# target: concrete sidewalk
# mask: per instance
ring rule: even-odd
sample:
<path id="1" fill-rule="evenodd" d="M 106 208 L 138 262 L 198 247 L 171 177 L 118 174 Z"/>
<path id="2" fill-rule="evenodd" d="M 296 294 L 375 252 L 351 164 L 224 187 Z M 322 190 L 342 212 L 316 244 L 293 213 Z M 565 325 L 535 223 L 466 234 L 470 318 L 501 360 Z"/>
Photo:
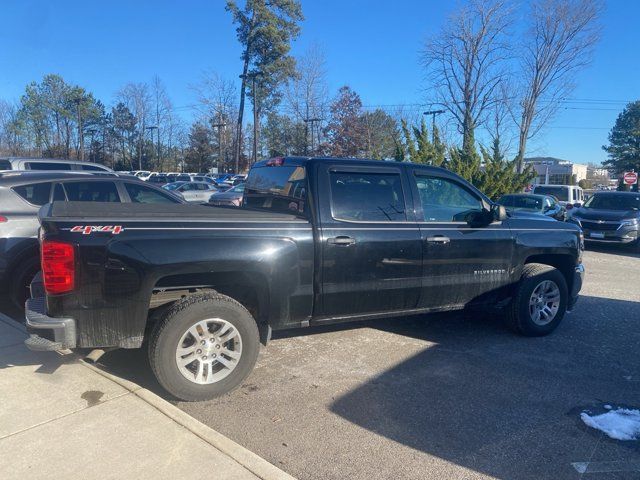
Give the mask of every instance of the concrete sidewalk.
<path id="1" fill-rule="evenodd" d="M 46 478 L 157 479 L 238 479 L 293 480 L 290 476 L 251 452 L 199 422 L 151 392 L 132 383 L 112 376 L 84 362 L 75 354 L 39 353 L 31 352 L 22 344 L 26 336 L 23 326 L 0 313 L 0 476 L 1 480 Z"/>

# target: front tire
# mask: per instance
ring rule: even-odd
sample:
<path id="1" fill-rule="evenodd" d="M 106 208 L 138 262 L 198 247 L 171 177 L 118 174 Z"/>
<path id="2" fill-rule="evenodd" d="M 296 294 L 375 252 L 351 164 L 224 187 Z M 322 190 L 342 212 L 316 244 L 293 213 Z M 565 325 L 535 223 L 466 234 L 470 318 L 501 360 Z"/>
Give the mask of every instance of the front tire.
<path id="1" fill-rule="evenodd" d="M 198 401 L 207 400 L 228 393 L 239 385 L 251 372 L 257 359 L 260 347 L 258 327 L 252 316 L 241 304 L 229 297 L 216 293 L 203 293 L 190 296 L 173 304 L 163 315 L 154 328 L 149 343 L 149 358 L 152 369 L 161 386 L 178 399 L 185 401 Z"/>
<path id="2" fill-rule="evenodd" d="M 506 323 L 513 330 L 525 336 L 544 336 L 555 330 L 562 320 L 566 312 L 568 301 L 568 290 L 565 278 L 559 270 L 548 265 L 534 263 L 525 265 L 515 294 L 506 310 Z"/>

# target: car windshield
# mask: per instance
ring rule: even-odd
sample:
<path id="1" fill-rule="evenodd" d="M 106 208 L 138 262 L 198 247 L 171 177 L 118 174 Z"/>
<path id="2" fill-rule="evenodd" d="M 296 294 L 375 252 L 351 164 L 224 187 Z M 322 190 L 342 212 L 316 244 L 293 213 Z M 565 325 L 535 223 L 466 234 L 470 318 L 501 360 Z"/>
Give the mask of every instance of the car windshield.
<path id="1" fill-rule="evenodd" d="M 185 182 L 175 182 L 168 184 L 163 187 L 164 188 L 168 190 L 175 190 L 179 188 L 180 186 L 184 185 Z"/>
<path id="2" fill-rule="evenodd" d="M 568 188 L 561 187 L 545 186 L 536 186 L 534 190 L 535 195 L 536 194 L 551 195 L 561 201 L 569 201 L 568 194 Z"/>
<path id="3" fill-rule="evenodd" d="M 543 203 L 543 199 L 540 197 L 525 195 L 519 196 L 511 195 L 507 195 L 502 197 L 498 200 L 498 203 L 510 209 L 522 209 L 527 210 L 538 211 L 542 209 Z"/>
<path id="4" fill-rule="evenodd" d="M 629 210 L 640 211 L 640 194 L 635 195 L 631 194 L 630 195 L 624 194 L 596 194 L 589 198 L 584 205 L 585 208 L 590 209 L 618 210 L 623 211 Z"/>
<path id="5" fill-rule="evenodd" d="M 242 183 L 228 190 L 228 192 L 241 193 L 243 193 L 245 188 L 245 183 Z"/>

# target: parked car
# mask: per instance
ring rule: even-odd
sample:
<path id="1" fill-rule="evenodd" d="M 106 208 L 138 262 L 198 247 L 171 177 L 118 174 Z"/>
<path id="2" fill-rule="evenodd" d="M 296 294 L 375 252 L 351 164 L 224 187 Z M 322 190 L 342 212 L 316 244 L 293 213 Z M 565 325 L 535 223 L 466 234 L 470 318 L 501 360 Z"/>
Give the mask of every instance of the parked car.
<path id="1" fill-rule="evenodd" d="M 581 187 L 573 185 L 535 185 L 531 193 L 541 195 L 547 195 L 555 197 L 560 205 L 564 207 L 568 212 L 573 208 L 580 207 L 584 201 L 584 192 Z"/>
<path id="2" fill-rule="evenodd" d="M 597 191 L 587 200 L 583 206 L 573 211 L 569 221 L 581 227 L 584 233 L 585 241 L 597 243 L 620 244 L 627 244 L 632 245 L 640 252 L 640 193 L 632 192 L 619 192 Z"/>
<path id="3" fill-rule="evenodd" d="M 145 180 L 146 182 L 159 186 L 165 185 L 168 181 L 166 174 L 154 172 L 149 175 Z"/>
<path id="4" fill-rule="evenodd" d="M 546 216 L 557 220 L 564 221 L 566 210 L 558 203 L 554 197 L 547 195 L 523 194 L 507 194 L 499 198 L 497 203 L 504 206 L 510 214 L 517 216 L 523 213 L 533 213 Z"/>
<path id="5" fill-rule="evenodd" d="M 219 191 L 214 193 L 210 197 L 208 203 L 214 206 L 228 206 L 239 207 L 241 204 L 245 187 L 245 184 L 241 184 L 224 191 Z"/>
<path id="6" fill-rule="evenodd" d="M 25 171 L 37 170 L 38 171 L 79 171 L 102 172 L 113 172 L 113 170 L 103 165 L 91 162 L 87 162 L 76 160 L 41 158 L 7 157 L 9 158 L 0 158 L 0 171 L 10 170 Z"/>
<path id="7" fill-rule="evenodd" d="M 132 174 L 142 180 L 146 180 L 148 177 L 153 172 L 148 171 L 140 170 L 138 171 L 136 171 L 132 172 Z"/>
<path id="8" fill-rule="evenodd" d="M 45 204 L 55 201 L 149 203 L 185 203 L 182 199 L 161 189 L 144 183 L 128 175 L 117 176 L 98 174 L 62 172 L 0 172 L 0 285 L 4 291 L 8 291 L 14 303 L 22 308 L 27 297 L 29 284 L 40 265 L 37 236 L 39 225 L 37 217 L 38 210 Z"/>
<path id="9" fill-rule="evenodd" d="M 409 163 L 319 158 L 279 158 L 255 163 L 246 182 L 241 209 L 177 205 L 117 205 L 54 203 L 41 211 L 44 291 L 34 285 L 35 297 L 27 301 L 26 324 L 31 335 L 25 344 L 35 351 L 82 347 L 140 347 L 146 339 L 151 367 L 161 385 L 174 396 L 190 402 L 224 394 L 240 384 L 252 370 L 258 355 L 260 341 L 268 343 L 272 330 L 484 306 L 503 306 L 507 324 L 525 336 L 550 334 L 576 302 L 583 278 L 581 229 L 575 225 L 557 221 L 509 218 L 504 208 L 492 202 L 467 181 L 444 169 Z M 88 236 L 66 228 L 76 225 L 86 229 L 109 224 L 120 233 L 97 230 Z"/>
<path id="10" fill-rule="evenodd" d="M 189 181 L 191 182 L 176 182 L 165 185 L 164 188 L 181 196 L 188 202 L 201 203 L 207 203 L 211 195 L 217 191 L 216 185 L 206 182 Z"/>

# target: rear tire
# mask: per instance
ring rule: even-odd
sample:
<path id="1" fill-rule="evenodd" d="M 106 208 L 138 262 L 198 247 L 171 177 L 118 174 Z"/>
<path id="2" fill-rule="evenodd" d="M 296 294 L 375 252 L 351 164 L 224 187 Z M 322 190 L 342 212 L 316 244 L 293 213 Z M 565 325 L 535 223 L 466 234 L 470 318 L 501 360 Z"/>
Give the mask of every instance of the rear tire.
<path id="1" fill-rule="evenodd" d="M 10 281 L 12 282 L 10 291 L 11 299 L 16 307 L 23 311 L 27 299 L 30 298 L 30 289 L 29 289 L 31 282 L 35 276 L 41 269 L 40 259 L 37 255 L 23 260 L 13 269 Z"/>
<path id="2" fill-rule="evenodd" d="M 565 278 L 559 270 L 548 265 L 534 263 L 525 265 L 515 294 L 505 312 L 505 319 L 508 326 L 513 330 L 525 336 L 544 336 L 555 330 L 562 320 L 566 312 L 568 301 L 568 290 Z"/>
<path id="3" fill-rule="evenodd" d="M 258 329 L 255 321 L 246 308 L 232 298 L 216 293 L 203 293 L 190 296 L 173 304 L 163 315 L 154 327 L 149 344 L 149 358 L 152 369 L 161 386 L 176 398 L 185 401 L 198 401 L 207 400 L 228 393 L 239 385 L 251 372 L 257 359 L 260 346 Z"/>

